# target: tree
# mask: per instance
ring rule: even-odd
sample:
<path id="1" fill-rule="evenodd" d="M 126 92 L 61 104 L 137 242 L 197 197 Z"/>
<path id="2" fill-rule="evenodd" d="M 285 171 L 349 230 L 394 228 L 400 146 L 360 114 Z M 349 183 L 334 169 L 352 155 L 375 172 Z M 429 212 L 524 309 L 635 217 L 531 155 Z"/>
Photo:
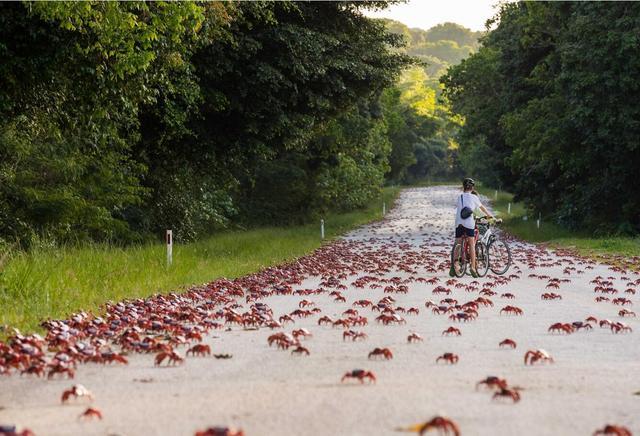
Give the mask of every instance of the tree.
<path id="1" fill-rule="evenodd" d="M 302 219 L 332 205 L 342 209 L 359 207 L 379 189 L 390 152 L 378 100 L 383 89 L 393 84 L 401 70 L 412 61 L 398 50 L 402 38 L 387 32 L 383 23 L 365 17 L 361 10 L 385 8 L 389 2 L 347 1 L 331 3 L 262 2 L 165 3 L 127 2 L 35 2 L 0 5 L 0 52 L 6 60 L 0 67 L 0 236 L 25 242 L 44 236 L 61 242 L 84 239 L 130 241 L 145 238 L 171 226 L 180 240 L 187 240 L 228 225 L 231 219 L 245 222 L 257 214 L 239 203 L 259 196 L 258 182 L 273 187 L 283 163 L 295 163 L 291 177 L 304 174 L 296 207 Z M 314 201 L 320 184 L 334 176 L 338 181 L 319 202 Z M 282 220 L 290 212 L 277 209 L 270 222 Z M 339 205 L 336 199 L 349 199 Z"/>
<path id="2" fill-rule="evenodd" d="M 476 171 L 474 156 L 488 155 L 492 160 L 485 170 L 494 169 L 495 182 L 509 186 L 535 210 L 554 217 L 563 224 L 607 232 L 640 232 L 640 198 L 634 188 L 635 169 L 640 164 L 637 139 L 640 130 L 638 107 L 633 103 L 640 90 L 634 77 L 640 63 L 637 49 L 640 9 L 636 4 L 562 3 L 523 2 L 502 6 L 495 20 L 499 25 L 482 40 L 482 48 L 459 66 L 452 67 L 443 81 L 454 111 L 464 116 L 465 123 L 460 135 L 463 154 L 472 157 L 463 164 Z"/>
<path id="3" fill-rule="evenodd" d="M 0 47 L 7 62 L 2 63 L 0 106 L 2 117 L 0 124 L 0 202 L 5 210 L 0 213 L 0 234 L 9 239 L 17 238 L 26 243 L 36 234 L 45 234 L 60 240 L 128 238 L 132 236 L 121 214 L 126 207 L 140 203 L 145 192 L 139 183 L 145 168 L 129 156 L 130 144 L 136 141 L 137 111 L 141 103 L 154 97 L 157 86 L 166 81 L 162 73 L 173 68 L 164 57 L 181 50 L 201 19 L 199 6 L 192 4 L 99 3 L 11 3 L 0 5 Z"/>

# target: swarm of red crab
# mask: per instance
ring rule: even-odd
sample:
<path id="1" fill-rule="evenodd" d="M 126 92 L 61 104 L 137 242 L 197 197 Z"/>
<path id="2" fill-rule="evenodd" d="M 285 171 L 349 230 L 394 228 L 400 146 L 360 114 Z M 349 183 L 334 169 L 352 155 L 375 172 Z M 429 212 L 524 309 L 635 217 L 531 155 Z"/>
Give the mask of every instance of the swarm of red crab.
<path id="1" fill-rule="evenodd" d="M 427 357 L 425 365 L 440 365 L 439 371 L 462 371 L 475 357 L 448 352 L 440 354 L 429 345 L 432 339 L 454 345 L 473 336 L 477 325 L 498 319 L 506 326 L 537 315 L 530 299 L 516 284 L 526 269 L 529 278 L 539 280 L 534 296 L 537 303 L 549 309 L 572 303 L 571 280 L 592 270 L 596 262 L 558 249 L 553 256 L 542 247 L 514 248 L 513 253 L 515 264 L 506 276 L 490 275 L 478 280 L 447 278 L 450 243 L 428 235 L 418 247 L 403 236 L 396 234 L 392 237 L 373 237 L 368 240 L 339 240 L 324 245 L 313 253 L 286 264 L 233 280 L 222 279 L 178 293 L 106 304 L 103 316 L 80 312 L 64 320 L 47 320 L 42 323 L 47 335 L 16 333 L 0 344 L 0 373 L 52 379 L 75 379 L 78 366 L 84 364 L 126 366 L 135 354 L 145 355 L 150 366 L 176 367 L 167 371 L 180 371 L 182 366 L 196 358 L 207 364 L 212 358 L 231 358 L 211 336 L 219 330 L 257 330 L 258 344 L 278 358 L 291 360 L 300 365 L 324 357 L 314 343 L 334 339 L 341 350 L 352 350 L 354 367 L 357 359 L 371 359 L 370 364 L 401 371 L 401 361 L 413 352 Z M 637 322 L 633 306 L 640 277 L 627 267 L 611 267 L 611 276 L 595 276 L 591 282 L 597 304 L 590 303 L 601 320 L 583 313 L 577 321 L 565 320 L 537 328 L 540 342 L 562 343 L 583 335 L 594 337 L 607 331 L 616 334 L 612 339 L 624 341 Z M 522 388 L 510 386 L 504 378 L 490 376 L 476 384 L 477 389 L 490 389 L 495 402 L 519 403 Z M 512 336 L 525 347 L 524 361 L 527 371 L 548 371 L 543 364 L 555 363 L 552 355 L 524 336 Z M 434 430 L 458 435 L 461 431 L 451 419 L 438 416 L 409 429 L 421 434 Z M 378 382 L 377 376 L 368 369 L 354 369 L 343 373 L 340 382 L 356 381 L 354 389 L 361 389 L 360 384 Z M 78 404 L 93 400 L 93 395 L 79 383 L 62 393 L 61 403 Z M 209 427 L 195 435 L 243 435 L 244 431 L 223 427 Z M 594 434 L 627 436 L 631 433 L 622 426 L 608 425 Z M 378 342 L 380 329 L 401 335 L 401 342 Z M 102 411 L 89 406 L 80 416 L 84 419 L 103 419 Z M 288 309 L 275 313 L 271 306 L 274 296 L 290 302 Z M 516 349 L 516 341 L 508 337 L 497 344 L 501 348 Z M 553 277 L 543 270 L 562 266 L 563 277 Z M 372 348 L 358 340 L 390 344 L 393 349 L 384 347 Z M 507 299 L 510 304 L 498 309 L 490 298 Z M 559 348 L 552 348 L 560 363 L 566 355 Z M 503 351 L 499 357 L 520 359 L 511 352 Z M 496 349 L 496 338 L 486 346 Z M 506 328 L 499 338 L 512 335 Z M 384 375 L 380 369 L 380 384 L 384 384 Z"/>

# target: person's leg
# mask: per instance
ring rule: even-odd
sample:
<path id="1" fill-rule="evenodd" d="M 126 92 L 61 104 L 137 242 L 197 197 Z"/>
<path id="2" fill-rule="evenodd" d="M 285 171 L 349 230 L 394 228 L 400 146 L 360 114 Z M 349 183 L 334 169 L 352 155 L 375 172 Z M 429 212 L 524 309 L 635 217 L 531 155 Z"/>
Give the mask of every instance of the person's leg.
<path id="1" fill-rule="evenodd" d="M 467 244 L 469 244 L 469 248 L 471 265 L 473 271 L 477 271 L 476 256 L 475 246 L 474 241 L 475 243 L 475 238 L 473 237 L 467 237 Z"/>
<path id="2" fill-rule="evenodd" d="M 456 236 L 454 244 L 462 243 L 463 235 L 462 229 L 463 230 L 462 226 L 458 226 L 456 229 L 455 234 L 456 232 L 455 238 Z M 455 275 L 455 269 L 452 261 L 450 268 L 449 275 L 452 277 L 456 276 Z"/>

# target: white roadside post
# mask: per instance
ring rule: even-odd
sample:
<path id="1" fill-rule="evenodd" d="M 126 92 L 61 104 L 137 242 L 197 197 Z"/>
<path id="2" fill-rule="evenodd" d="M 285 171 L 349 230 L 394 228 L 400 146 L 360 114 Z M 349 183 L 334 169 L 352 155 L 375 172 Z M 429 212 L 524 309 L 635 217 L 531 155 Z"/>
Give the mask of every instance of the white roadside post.
<path id="1" fill-rule="evenodd" d="M 325 238 L 324 221 L 325 220 L 321 219 L 320 227 L 321 239 L 323 239 Z"/>
<path id="2" fill-rule="evenodd" d="M 539 212 L 539 216 L 536 223 L 538 230 L 540 227 L 541 219 L 541 215 Z"/>
<path id="3" fill-rule="evenodd" d="M 508 213 L 510 216 L 511 212 L 511 203 L 508 203 Z"/>
<path id="4" fill-rule="evenodd" d="M 494 199 L 497 200 L 498 198 L 498 190 L 495 190 Z"/>
<path id="5" fill-rule="evenodd" d="M 167 257 L 166 261 L 167 263 L 167 267 L 171 266 L 172 264 L 172 247 L 173 245 L 172 230 L 166 230 L 166 236 L 165 236 L 167 248 Z"/>
<path id="6" fill-rule="evenodd" d="M 386 204 L 384 201 L 383 204 L 382 212 L 383 218 L 386 214 Z"/>

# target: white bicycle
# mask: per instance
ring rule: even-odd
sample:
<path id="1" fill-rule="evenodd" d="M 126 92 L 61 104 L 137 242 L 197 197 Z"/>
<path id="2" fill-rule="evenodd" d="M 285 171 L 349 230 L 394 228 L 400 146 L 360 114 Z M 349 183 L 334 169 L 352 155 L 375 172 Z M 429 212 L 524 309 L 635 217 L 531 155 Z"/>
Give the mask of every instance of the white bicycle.
<path id="1" fill-rule="evenodd" d="M 476 219 L 476 224 L 480 234 L 479 241 L 483 243 L 487 248 L 489 267 L 494 274 L 501 275 L 506 273 L 510 267 L 512 262 L 512 258 L 509 246 L 506 242 L 498 238 L 498 237 L 492 230 L 493 222 L 485 217 Z"/>

